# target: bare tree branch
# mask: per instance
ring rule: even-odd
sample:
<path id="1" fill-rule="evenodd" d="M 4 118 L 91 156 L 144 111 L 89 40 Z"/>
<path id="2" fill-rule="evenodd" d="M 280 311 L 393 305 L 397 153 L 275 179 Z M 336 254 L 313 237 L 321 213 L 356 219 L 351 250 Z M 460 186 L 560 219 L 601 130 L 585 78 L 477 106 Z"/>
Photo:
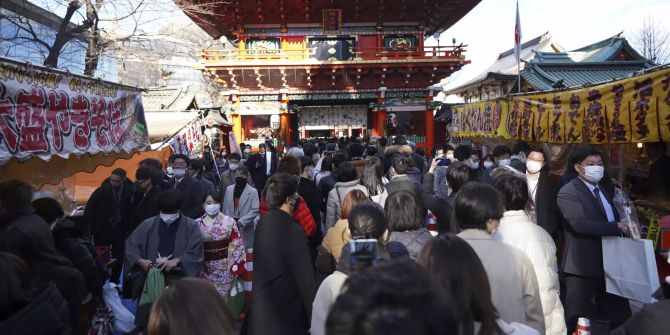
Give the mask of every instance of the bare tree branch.
<path id="1" fill-rule="evenodd" d="M 633 37 L 633 43 L 638 50 L 640 50 L 643 56 L 655 64 L 664 64 L 670 61 L 670 32 L 666 31 L 661 25 L 661 24 L 649 16 L 644 21 L 643 25 L 636 33 Z"/>

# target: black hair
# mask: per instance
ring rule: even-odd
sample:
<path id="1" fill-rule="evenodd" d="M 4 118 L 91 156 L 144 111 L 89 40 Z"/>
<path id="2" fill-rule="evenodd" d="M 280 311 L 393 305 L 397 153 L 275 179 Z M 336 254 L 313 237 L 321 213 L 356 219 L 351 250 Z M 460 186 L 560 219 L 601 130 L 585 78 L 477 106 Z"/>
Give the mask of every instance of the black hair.
<path id="1" fill-rule="evenodd" d="M 454 158 L 462 162 L 470 158 L 471 153 L 471 149 L 469 145 L 460 145 L 454 149 Z"/>
<path id="2" fill-rule="evenodd" d="M 340 164 L 337 170 L 337 182 L 349 182 L 358 179 L 358 175 L 356 170 L 351 162 L 345 162 L 341 164 Z"/>
<path id="3" fill-rule="evenodd" d="M 448 145 L 445 146 L 443 151 L 446 153 L 446 151 L 453 151 L 455 150 L 453 146 L 448 144 Z"/>
<path id="4" fill-rule="evenodd" d="M 417 260 L 419 265 L 452 297 L 451 301 L 455 304 L 453 311 L 461 329 L 463 335 L 475 335 L 474 322 L 482 324 L 478 335 L 503 334 L 497 323 L 498 313 L 492 301 L 490 285 L 486 271 L 479 257 L 472 247 L 464 240 L 455 235 L 449 234 L 442 234 L 431 240 L 424 246 Z"/>
<path id="5" fill-rule="evenodd" d="M 501 193 L 504 199 L 506 210 L 510 211 L 515 210 L 522 210 L 526 208 L 529 196 L 527 182 L 524 177 L 513 175 L 515 174 L 506 174 L 492 180 L 492 186 Z"/>
<path id="6" fill-rule="evenodd" d="M 309 156 L 304 156 L 300 157 L 300 161 L 301 171 L 305 171 L 305 169 L 309 166 L 315 167 L 315 163 L 312 158 L 311 155 Z"/>
<path id="7" fill-rule="evenodd" d="M 463 186 L 456 195 L 454 203 L 454 210 L 457 221 L 459 225 L 463 230 L 468 229 L 476 229 L 485 230 L 487 222 L 490 218 L 498 220 L 502 217 L 504 210 L 504 203 L 502 197 L 499 192 L 489 185 L 476 182 L 470 182 Z"/>
<path id="8" fill-rule="evenodd" d="M 25 262 L 15 255 L 7 252 L 0 252 L 0 273 L 3 273 L 0 277 L 0 320 L 5 320 L 28 305 L 32 299 L 30 283 L 30 270 L 28 266 Z"/>
<path id="9" fill-rule="evenodd" d="M 384 146 L 383 147 L 387 146 L 388 142 L 387 138 L 385 137 L 381 137 L 380 139 L 379 137 L 379 142 L 380 146 Z"/>
<path id="10" fill-rule="evenodd" d="M 11 210 L 30 205 L 32 199 L 33 193 L 32 187 L 28 184 L 22 181 L 16 180 L 11 180 L 0 183 L 0 205 L 6 210 Z"/>
<path id="11" fill-rule="evenodd" d="M 543 149 L 539 147 L 534 147 L 536 148 L 532 148 L 528 153 L 529 154 L 532 152 L 536 152 L 540 153 L 543 157 L 543 161 L 545 162 L 545 166 L 548 165 L 548 156 L 544 150 Z"/>
<path id="12" fill-rule="evenodd" d="M 350 154 L 350 157 L 354 158 L 355 157 L 362 157 L 364 153 L 364 147 L 359 143 L 354 143 L 349 146 L 348 150 Z"/>
<path id="13" fill-rule="evenodd" d="M 202 200 L 201 203 L 203 203 L 206 201 L 207 197 L 212 197 L 213 200 L 218 203 L 222 203 L 222 196 L 221 192 L 220 192 L 213 190 L 209 192 L 208 192 Z"/>
<path id="14" fill-rule="evenodd" d="M 596 149 L 591 147 L 585 146 L 586 147 L 581 147 L 574 150 L 567 162 L 566 171 L 571 173 L 578 174 L 574 167 L 575 164 L 581 164 L 587 157 L 592 156 L 596 156 L 603 157 L 600 151 Z"/>
<path id="15" fill-rule="evenodd" d="M 37 199 L 32 202 L 33 207 L 35 210 L 36 214 L 42 218 L 49 224 L 53 223 L 54 221 L 63 217 L 65 213 L 60 203 L 55 199 L 49 197 Z"/>
<path id="16" fill-rule="evenodd" d="M 333 158 L 328 156 L 324 156 L 321 166 L 321 172 L 326 172 L 324 171 L 332 172 L 332 166 Z"/>
<path id="17" fill-rule="evenodd" d="M 293 196 L 297 191 L 297 182 L 294 177 L 286 173 L 277 173 L 269 178 L 263 191 L 263 197 L 267 203 L 269 208 L 274 209 L 280 208 L 285 203 L 289 197 Z"/>
<path id="18" fill-rule="evenodd" d="M 378 151 L 377 147 L 376 147 L 373 145 L 369 145 L 366 149 L 366 154 L 368 157 L 376 155 Z"/>
<path id="19" fill-rule="evenodd" d="M 395 145 L 407 145 L 407 140 L 405 136 L 400 135 L 395 137 L 393 143 Z"/>
<path id="20" fill-rule="evenodd" d="M 161 171 L 156 169 L 153 167 L 146 165 L 144 166 L 140 166 L 136 171 L 135 176 L 136 180 L 150 179 L 153 185 L 158 185 L 162 179 L 161 175 Z"/>
<path id="21" fill-rule="evenodd" d="M 399 231 L 400 232 L 420 229 L 425 223 L 425 213 L 417 197 L 412 193 L 408 191 L 401 191 L 390 194 L 384 206 L 389 232 Z"/>
<path id="22" fill-rule="evenodd" d="M 458 326 L 451 315 L 450 300 L 442 288 L 429 278 L 427 274 L 413 261 L 406 259 L 381 262 L 375 266 L 352 273 L 345 282 L 342 292 L 335 301 L 326 321 L 326 333 L 330 335 L 363 335 L 386 334 L 391 335 L 410 334 L 437 335 L 458 333 Z"/>
<path id="23" fill-rule="evenodd" d="M 114 175 L 118 176 L 124 179 L 127 177 L 127 171 L 121 168 L 117 168 L 113 170 L 111 174 Z"/>
<path id="24" fill-rule="evenodd" d="M 173 162 L 178 159 L 180 159 L 184 160 L 187 166 L 190 166 L 191 161 L 189 157 L 186 155 L 180 154 L 176 154 L 172 156 L 172 158 Z"/>
<path id="25" fill-rule="evenodd" d="M 425 157 L 426 153 L 425 149 L 423 148 L 417 148 L 415 151 L 416 154 L 422 157 Z"/>
<path id="26" fill-rule="evenodd" d="M 184 201 L 184 197 L 180 191 L 174 190 L 163 190 L 158 196 L 158 204 L 159 208 L 162 213 L 173 213 L 178 212 L 181 208 Z"/>
<path id="27" fill-rule="evenodd" d="M 259 149 L 262 148 L 267 148 L 267 145 L 264 143 L 260 143 L 258 147 Z"/>
<path id="28" fill-rule="evenodd" d="M 228 160 L 236 160 L 240 161 L 241 159 L 241 155 L 239 153 L 235 152 L 232 153 L 227 156 Z"/>
<path id="29" fill-rule="evenodd" d="M 235 174 L 243 174 L 247 176 L 247 178 L 249 174 L 249 170 L 247 166 L 241 163 L 237 170 L 235 170 Z"/>
<path id="30" fill-rule="evenodd" d="M 192 159 L 190 162 L 189 167 L 193 170 L 195 170 L 199 172 L 203 172 L 203 169 L 205 164 L 204 160 L 200 159 Z"/>
<path id="31" fill-rule="evenodd" d="M 305 155 L 311 158 L 313 155 L 319 151 L 317 146 L 310 142 L 308 142 L 303 145 L 303 151 Z"/>
<path id="32" fill-rule="evenodd" d="M 380 239 L 384 234 L 386 230 L 386 220 L 384 212 L 381 206 L 369 200 L 364 200 L 353 207 L 349 213 L 348 218 L 349 229 L 353 239 L 367 238 Z"/>
<path id="33" fill-rule="evenodd" d="M 383 168 L 383 163 L 381 159 L 375 156 L 371 156 L 366 159 L 362 181 L 367 190 L 369 195 L 373 196 L 378 195 L 384 192 L 384 186 L 382 178 L 384 173 Z"/>
<path id="34" fill-rule="evenodd" d="M 347 161 L 348 159 L 346 152 L 342 151 L 338 151 L 334 153 L 332 160 L 332 164 L 334 165 L 335 169 L 338 169 L 342 163 Z"/>
<path id="35" fill-rule="evenodd" d="M 519 154 L 521 152 L 525 152 L 523 153 L 527 154 L 531 151 L 531 147 L 528 143 L 524 142 L 519 142 L 515 144 L 512 149 L 512 153 L 515 155 Z"/>
<path id="36" fill-rule="evenodd" d="M 452 192 L 457 193 L 466 183 L 474 181 L 477 179 L 477 172 L 464 163 L 460 162 L 454 162 L 447 167 L 446 175 L 446 179 L 448 184 L 451 188 Z"/>
<path id="37" fill-rule="evenodd" d="M 412 166 L 412 161 L 407 157 L 403 155 L 398 155 L 394 160 L 392 164 L 393 169 L 395 170 L 396 174 L 401 175 L 405 175 L 408 171 Z"/>
<path id="38" fill-rule="evenodd" d="M 281 172 L 296 176 L 300 175 L 301 171 L 301 164 L 299 159 L 294 156 L 287 155 L 280 160 L 277 167 L 277 172 Z"/>
<path id="39" fill-rule="evenodd" d="M 145 166 L 149 166 L 154 168 L 158 170 L 162 170 L 163 166 L 163 165 L 158 159 L 150 158 L 146 158 L 139 162 L 139 167 Z"/>
<path id="40" fill-rule="evenodd" d="M 495 157 L 499 157 L 506 154 L 509 155 L 511 155 L 512 154 L 510 149 L 508 146 L 504 145 L 499 145 L 495 147 L 493 151 L 493 156 Z"/>

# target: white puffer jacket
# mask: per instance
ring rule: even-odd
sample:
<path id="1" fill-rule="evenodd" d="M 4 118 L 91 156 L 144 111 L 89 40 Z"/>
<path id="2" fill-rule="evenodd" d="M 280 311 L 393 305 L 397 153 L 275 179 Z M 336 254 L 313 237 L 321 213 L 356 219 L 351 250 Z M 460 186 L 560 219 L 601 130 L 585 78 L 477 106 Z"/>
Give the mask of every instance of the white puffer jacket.
<path id="1" fill-rule="evenodd" d="M 559 297 L 559 283 L 557 270 L 556 247 L 550 235 L 542 228 L 532 222 L 524 210 L 506 211 L 500 221 L 500 226 L 494 235 L 496 239 L 516 248 L 523 252 L 531 261 L 537 278 L 545 321 L 546 335 L 562 335 L 567 333 L 564 316 L 564 310 Z"/>

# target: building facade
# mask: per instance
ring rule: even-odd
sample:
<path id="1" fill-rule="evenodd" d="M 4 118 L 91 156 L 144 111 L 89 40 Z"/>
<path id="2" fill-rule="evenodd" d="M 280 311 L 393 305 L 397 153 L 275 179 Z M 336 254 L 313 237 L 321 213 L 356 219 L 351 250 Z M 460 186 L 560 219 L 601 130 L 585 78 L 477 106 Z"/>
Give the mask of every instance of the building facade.
<path id="1" fill-rule="evenodd" d="M 193 20 L 215 39 L 225 36 L 236 44 L 236 48 L 229 50 L 203 50 L 199 69 L 222 85 L 227 105 L 223 107 L 230 115 L 239 141 L 247 143 L 261 142 L 267 137 L 278 137 L 282 143 L 289 143 L 300 137 L 358 136 L 362 137 L 404 135 L 421 147 L 431 150 L 435 140 L 432 97 L 441 90 L 434 85 L 469 62 L 464 57 L 465 46 L 425 47 L 424 39 L 436 32 L 444 31 L 471 10 L 479 1 L 411 1 L 401 0 L 373 1 L 288 0 L 247 2 L 235 0 L 212 10 L 218 15 L 190 14 Z"/>

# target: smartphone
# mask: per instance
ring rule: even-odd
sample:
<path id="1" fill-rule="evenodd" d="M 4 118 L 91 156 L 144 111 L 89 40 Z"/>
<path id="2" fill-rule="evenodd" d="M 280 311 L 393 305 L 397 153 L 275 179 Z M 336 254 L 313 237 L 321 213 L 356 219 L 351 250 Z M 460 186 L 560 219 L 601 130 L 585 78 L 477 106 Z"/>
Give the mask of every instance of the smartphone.
<path id="1" fill-rule="evenodd" d="M 351 256 L 351 262 L 352 268 L 363 267 L 368 267 L 376 264 L 377 260 L 377 253 L 378 241 L 375 239 L 359 239 L 357 240 L 351 240 L 349 243 Z"/>

